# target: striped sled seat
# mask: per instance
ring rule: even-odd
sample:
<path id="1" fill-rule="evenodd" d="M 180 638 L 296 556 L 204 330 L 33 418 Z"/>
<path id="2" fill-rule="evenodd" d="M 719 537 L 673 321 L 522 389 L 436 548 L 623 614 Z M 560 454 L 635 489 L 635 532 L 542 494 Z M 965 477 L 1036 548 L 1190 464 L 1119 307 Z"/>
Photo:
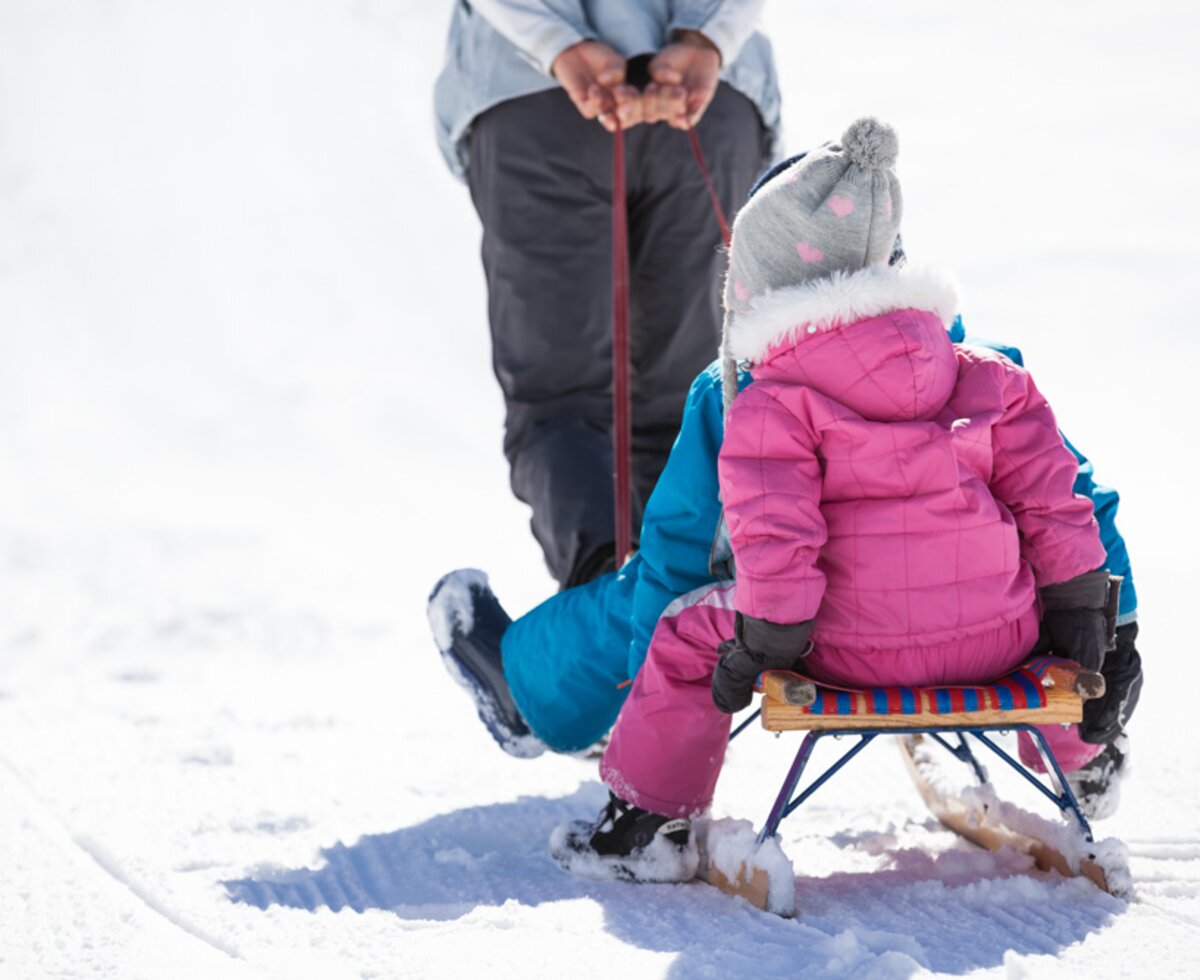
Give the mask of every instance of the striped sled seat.
<path id="1" fill-rule="evenodd" d="M 769 671 L 760 676 L 762 728 L 779 733 L 798 730 L 807 732 L 757 840 L 759 845 L 776 835 L 779 824 L 879 735 L 897 735 L 909 769 L 929 809 L 951 830 L 991 850 L 1010 845 L 1031 854 L 1040 869 L 1087 877 L 1109 892 L 1104 870 L 1087 856 L 1087 845 L 1093 841 L 1091 829 L 1051 749 L 1036 725 L 1066 724 L 1081 721 L 1084 700 L 1104 694 L 1104 677 L 1069 660 L 1039 656 L 990 684 L 962 687 L 844 689 L 820 684 L 795 672 Z M 938 744 L 971 769 L 979 785 L 988 784 L 987 773 L 973 752 L 968 738 L 984 746 L 1019 773 L 1055 805 L 1073 827 L 1060 828 L 1081 843 L 1084 861 L 1064 853 L 1062 848 L 1008 828 L 987 806 L 950 796 L 924 761 Z M 1045 765 L 1050 787 L 992 738 L 1003 731 L 1028 731 Z M 796 792 L 819 739 L 830 736 L 854 736 L 858 740 L 804 789 Z M 719 874 L 713 883 L 766 909 L 767 878 L 752 867 L 742 867 L 735 879 Z M 755 719 L 753 715 L 730 736 L 735 737 Z"/>
<path id="2" fill-rule="evenodd" d="M 1081 720 L 1083 700 L 1103 694 L 1103 676 L 1084 669 L 1072 661 L 1046 656 L 1033 659 L 1009 674 L 987 685 L 957 687 L 844 689 L 822 684 L 794 673 L 771 671 L 761 677 L 763 727 L 770 731 L 811 730 L 911 729 L 927 726 L 958 729 L 1001 722 L 1007 728 L 1018 722 L 1025 724 L 1071 723 Z"/>

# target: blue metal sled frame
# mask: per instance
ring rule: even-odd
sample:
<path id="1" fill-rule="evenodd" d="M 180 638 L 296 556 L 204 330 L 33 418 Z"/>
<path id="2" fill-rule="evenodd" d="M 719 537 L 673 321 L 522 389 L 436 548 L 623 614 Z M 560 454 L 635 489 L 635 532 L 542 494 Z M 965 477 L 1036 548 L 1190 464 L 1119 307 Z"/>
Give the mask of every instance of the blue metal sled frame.
<path id="1" fill-rule="evenodd" d="M 759 844 L 775 835 L 780 822 L 807 800 L 837 772 L 879 735 L 923 734 L 929 736 L 961 761 L 970 766 L 981 784 L 988 782 L 986 772 L 973 753 L 965 736 L 972 735 L 1020 774 L 1064 813 L 1073 815 L 1088 842 L 1093 840 L 1091 829 L 1053 753 L 1041 732 L 1029 724 L 1000 724 L 974 727 L 939 727 L 826 729 L 809 731 L 795 757 L 782 788 L 758 837 Z M 1048 772 L 1052 773 L 1056 792 L 1048 788 L 1036 775 L 992 740 L 988 733 L 1023 731 L 1031 735 Z M 859 740 L 801 792 L 793 797 L 818 740 L 827 736 L 856 736 Z M 957 736 L 957 746 L 948 740 L 948 736 Z"/>

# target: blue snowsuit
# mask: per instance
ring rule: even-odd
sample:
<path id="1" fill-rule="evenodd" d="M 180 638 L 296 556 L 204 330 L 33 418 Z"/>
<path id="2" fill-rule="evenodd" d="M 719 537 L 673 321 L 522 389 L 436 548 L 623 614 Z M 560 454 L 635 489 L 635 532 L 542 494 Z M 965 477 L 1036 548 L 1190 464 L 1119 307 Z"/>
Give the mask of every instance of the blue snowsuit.
<path id="1" fill-rule="evenodd" d="M 618 571 L 553 596 L 511 624 L 501 641 L 505 673 L 515 701 L 532 730 L 551 748 L 564 752 L 580 750 L 593 744 L 611 728 L 628 692 L 628 684 L 642 666 L 659 616 L 674 599 L 724 576 L 713 561 L 721 510 L 716 463 L 724 432 L 720 362 L 713 363 L 694 380 L 685 405 L 680 432 L 645 511 L 638 553 Z M 1123 576 L 1118 624 L 1136 620 L 1136 595 L 1125 544 L 1114 523 L 1119 499 L 1116 491 L 1094 482 L 1092 464 L 1068 442 L 1080 465 L 1074 491 L 1092 499 L 1111 573 Z M 950 339 L 995 349 L 1023 367 L 1022 353 L 1016 348 L 966 338 L 960 318 L 951 326 Z M 739 380 L 742 387 L 751 380 L 745 372 Z"/>

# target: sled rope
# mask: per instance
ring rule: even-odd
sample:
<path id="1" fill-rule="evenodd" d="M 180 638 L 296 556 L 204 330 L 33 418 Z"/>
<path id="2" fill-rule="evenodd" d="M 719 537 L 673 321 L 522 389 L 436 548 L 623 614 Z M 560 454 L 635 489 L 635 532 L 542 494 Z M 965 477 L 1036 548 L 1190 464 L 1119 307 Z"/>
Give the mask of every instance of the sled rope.
<path id="1" fill-rule="evenodd" d="M 632 443 L 630 368 L 628 228 L 624 132 L 618 117 L 614 114 L 612 193 L 613 411 L 614 494 L 615 554 L 618 569 L 632 555 L 632 495 L 631 491 Z M 692 151 L 709 196 L 712 209 L 720 230 L 723 244 L 727 249 L 731 240 L 729 225 L 703 154 L 698 135 L 693 126 L 687 132 Z"/>
<path id="2" fill-rule="evenodd" d="M 632 501 L 631 496 L 631 399 L 629 379 L 630 369 L 629 351 L 628 240 L 624 145 L 624 134 L 619 119 L 617 118 L 613 148 L 612 244 L 613 301 L 613 420 L 615 525 L 616 567 L 621 567 L 631 554 Z"/>
<path id="3" fill-rule="evenodd" d="M 723 245 L 728 249 L 731 241 L 731 231 L 704 157 L 698 135 L 694 127 L 688 127 L 688 137 L 695 159 L 709 195 L 714 214 L 721 232 Z"/>

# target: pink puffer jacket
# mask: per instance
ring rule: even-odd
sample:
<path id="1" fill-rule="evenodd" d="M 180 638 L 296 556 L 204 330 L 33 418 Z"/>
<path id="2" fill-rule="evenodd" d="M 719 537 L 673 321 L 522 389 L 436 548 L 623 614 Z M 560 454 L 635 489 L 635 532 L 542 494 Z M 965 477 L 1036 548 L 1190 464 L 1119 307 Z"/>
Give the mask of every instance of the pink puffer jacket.
<path id="1" fill-rule="evenodd" d="M 847 651 L 902 650 L 948 643 L 1003 629 L 1031 612 L 1037 586 L 1057 583 L 1105 564 L 1091 503 L 1071 492 L 1078 465 L 1059 434 L 1053 414 L 1026 372 L 996 353 L 952 344 L 945 330 L 957 306 L 952 286 L 937 276 L 909 270 L 875 269 L 774 294 L 753 311 L 736 319 L 730 335 L 734 356 L 753 361 L 754 383 L 737 397 L 729 415 L 719 466 L 722 495 L 736 561 L 736 604 L 741 613 L 786 625 L 815 618 L 813 639 Z"/>

